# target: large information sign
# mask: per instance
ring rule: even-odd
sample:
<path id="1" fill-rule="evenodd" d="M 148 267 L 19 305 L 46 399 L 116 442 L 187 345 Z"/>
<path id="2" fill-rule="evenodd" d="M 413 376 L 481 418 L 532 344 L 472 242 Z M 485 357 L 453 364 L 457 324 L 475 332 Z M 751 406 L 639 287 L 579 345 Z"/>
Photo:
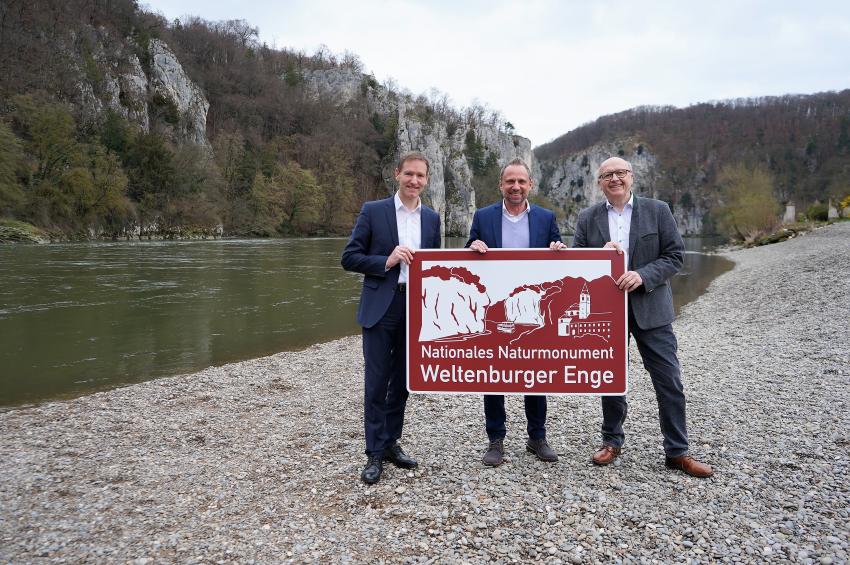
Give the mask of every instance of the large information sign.
<path id="1" fill-rule="evenodd" d="M 627 390 L 627 296 L 613 282 L 624 272 L 624 257 L 613 250 L 591 249 L 546 250 L 540 249 L 490 249 L 485 255 L 469 250 L 417 250 L 409 270 L 408 299 L 408 391 L 416 393 L 573 394 L 623 395 Z"/>

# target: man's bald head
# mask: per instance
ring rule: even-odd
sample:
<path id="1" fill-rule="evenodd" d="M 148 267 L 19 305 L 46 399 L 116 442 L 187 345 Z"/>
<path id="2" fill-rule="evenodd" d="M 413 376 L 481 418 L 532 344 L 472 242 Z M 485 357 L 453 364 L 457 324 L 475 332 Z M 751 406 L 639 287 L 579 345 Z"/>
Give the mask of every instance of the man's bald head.
<path id="1" fill-rule="evenodd" d="M 619 157 L 610 157 L 601 163 L 597 170 L 597 179 L 605 172 L 613 170 L 632 170 L 631 164 L 626 160 Z"/>

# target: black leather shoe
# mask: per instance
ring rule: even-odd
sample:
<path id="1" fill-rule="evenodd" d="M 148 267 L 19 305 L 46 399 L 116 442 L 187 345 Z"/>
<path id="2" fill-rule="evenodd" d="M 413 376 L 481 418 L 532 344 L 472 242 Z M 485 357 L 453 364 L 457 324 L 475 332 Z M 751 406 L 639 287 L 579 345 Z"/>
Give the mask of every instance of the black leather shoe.
<path id="1" fill-rule="evenodd" d="M 402 449 L 399 444 L 396 443 L 390 447 L 386 448 L 383 455 L 383 459 L 393 463 L 395 466 L 406 469 L 413 469 L 418 466 L 418 462 L 414 459 L 408 456 Z"/>
<path id="2" fill-rule="evenodd" d="M 379 456 L 370 455 L 366 466 L 361 473 L 361 478 L 364 483 L 371 485 L 377 483 L 380 479 L 381 474 L 383 470 L 382 458 Z"/>

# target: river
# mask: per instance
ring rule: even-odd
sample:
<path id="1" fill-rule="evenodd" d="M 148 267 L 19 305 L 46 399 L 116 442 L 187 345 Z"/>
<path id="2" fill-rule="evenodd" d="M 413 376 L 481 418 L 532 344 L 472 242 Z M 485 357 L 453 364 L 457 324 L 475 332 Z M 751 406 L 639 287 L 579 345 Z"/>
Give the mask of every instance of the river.
<path id="1" fill-rule="evenodd" d="M 346 239 L 233 240 L 177 242 L 138 242 L 0 246 L 0 406 L 10 406 L 70 397 L 164 376 L 196 371 L 202 368 L 298 348 L 359 332 L 355 316 L 362 276 L 342 271 L 338 261 Z M 672 283 L 677 308 L 699 296 L 716 276 L 732 267 L 731 261 L 701 252 L 715 241 L 688 237 L 685 267 Z M 462 247 L 463 239 L 450 238 L 446 247 Z"/>

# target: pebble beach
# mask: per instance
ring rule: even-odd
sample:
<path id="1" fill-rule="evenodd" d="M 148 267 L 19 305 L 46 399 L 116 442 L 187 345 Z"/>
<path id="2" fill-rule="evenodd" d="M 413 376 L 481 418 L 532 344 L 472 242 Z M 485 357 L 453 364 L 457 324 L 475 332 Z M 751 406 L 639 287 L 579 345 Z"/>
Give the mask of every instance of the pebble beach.
<path id="1" fill-rule="evenodd" d="M 547 437 L 561 459 L 556 463 L 541 463 L 525 450 L 525 424 L 521 396 L 507 398 L 506 463 L 494 469 L 480 463 L 487 443 L 481 396 L 412 395 L 409 401 L 402 446 L 421 463 L 415 472 L 387 466 L 379 484 L 366 487 L 358 478 L 365 461 L 362 422 L 363 366 L 360 336 L 77 398 L 0 412 L 0 563 L 208 564 L 229 563 L 820 563 L 848 563 L 850 556 L 850 222 L 843 221 L 770 246 L 727 252 L 737 266 L 714 281 L 703 296 L 684 307 L 675 324 L 687 398 L 691 454 L 715 467 L 715 477 L 700 480 L 665 468 L 655 395 L 634 343 L 631 347 L 629 410 L 623 454 L 610 467 L 595 467 L 589 460 L 598 441 L 601 412 L 598 397 L 549 397 Z"/>

